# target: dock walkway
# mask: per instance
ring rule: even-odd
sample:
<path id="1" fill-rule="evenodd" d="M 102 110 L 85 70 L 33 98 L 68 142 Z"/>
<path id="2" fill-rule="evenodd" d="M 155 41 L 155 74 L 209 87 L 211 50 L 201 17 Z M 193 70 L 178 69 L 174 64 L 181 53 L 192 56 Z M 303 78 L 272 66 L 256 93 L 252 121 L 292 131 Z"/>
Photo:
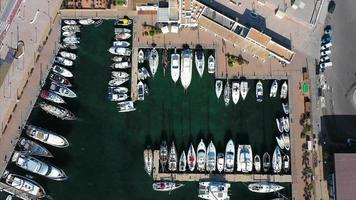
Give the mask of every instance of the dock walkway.
<path id="1" fill-rule="evenodd" d="M 184 181 L 197 181 L 211 179 L 219 179 L 230 182 L 251 182 L 262 181 L 275 182 L 279 182 L 292 183 L 292 175 L 278 175 L 272 174 L 274 175 L 264 174 L 214 174 L 192 173 L 160 173 L 159 170 L 160 166 L 159 165 L 159 151 L 155 149 L 154 153 L 153 170 L 152 176 L 155 181 L 165 180 Z"/>

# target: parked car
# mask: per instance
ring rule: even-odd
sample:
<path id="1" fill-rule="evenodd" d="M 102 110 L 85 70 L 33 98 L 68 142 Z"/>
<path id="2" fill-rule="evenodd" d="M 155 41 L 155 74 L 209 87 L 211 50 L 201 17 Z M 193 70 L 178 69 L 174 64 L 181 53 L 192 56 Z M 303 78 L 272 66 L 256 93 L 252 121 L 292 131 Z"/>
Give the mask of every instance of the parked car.
<path id="1" fill-rule="evenodd" d="M 330 42 L 327 43 L 321 46 L 321 50 L 324 50 L 331 47 L 332 45 L 332 43 Z"/>
<path id="2" fill-rule="evenodd" d="M 324 50 L 321 50 L 321 54 L 320 52 L 321 56 L 330 55 L 331 54 L 331 50 L 328 48 Z"/>
<path id="3" fill-rule="evenodd" d="M 320 59 L 320 63 L 322 63 L 330 60 L 330 57 L 326 55 L 327 56 L 322 56 Z"/>
<path id="4" fill-rule="evenodd" d="M 324 69 L 328 67 L 332 67 L 332 63 L 330 60 L 329 62 L 321 63 L 319 65 L 321 69 Z"/>
<path id="5" fill-rule="evenodd" d="M 336 6 L 336 4 L 334 0 L 331 0 L 328 5 L 328 11 L 331 15 L 334 11 Z"/>
<path id="6" fill-rule="evenodd" d="M 325 26 L 324 30 L 324 34 L 328 34 L 331 35 L 332 31 L 332 29 L 330 25 L 326 25 L 328 26 Z"/>

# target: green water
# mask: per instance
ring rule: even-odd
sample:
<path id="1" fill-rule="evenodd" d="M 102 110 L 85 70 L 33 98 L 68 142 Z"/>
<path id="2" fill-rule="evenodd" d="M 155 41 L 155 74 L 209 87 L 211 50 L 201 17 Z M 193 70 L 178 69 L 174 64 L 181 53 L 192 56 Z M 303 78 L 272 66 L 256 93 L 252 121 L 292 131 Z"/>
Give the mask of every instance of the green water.
<path id="1" fill-rule="evenodd" d="M 143 150 L 148 144 L 158 149 L 163 137 L 170 143 L 174 140 L 180 154 L 183 149 L 187 151 L 190 141 L 196 145 L 202 137 L 207 145 L 211 139 L 215 144 L 218 152 L 223 152 L 227 141 L 231 138 L 238 144 L 252 144 L 253 152 L 261 155 L 267 150 L 271 155 L 276 145 L 274 135 L 278 131 L 275 124 L 275 117 L 283 112 L 279 98 L 270 99 L 266 97 L 262 103 L 257 103 L 255 99 L 255 80 L 249 80 L 250 91 L 245 101 L 240 100 L 238 104 L 225 107 L 222 98 L 216 99 L 214 87 L 214 77 L 208 74 L 206 68 L 203 78 L 199 77 L 194 67 L 192 82 L 187 92 L 184 92 L 179 80 L 175 85 L 171 79 L 168 70 L 164 77 L 161 66 L 154 79 L 148 81 L 150 95 L 145 97 L 145 101 L 136 103 L 137 111 L 129 113 L 117 113 L 115 103 L 107 101 L 107 83 L 111 76 L 110 72 L 111 56 L 106 50 L 111 46 L 113 31 L 112 21 L 105 21 L 98 29 L 91 26 L 83 28 L 81 34 L 81 46 L 78 52 L 78 58 L 72 70 L 75 77 L 72 81 L 74 85 L 73 89 L 77 92 L 78 98 L 71 100 L 66 99 L 68 103 L 67 107 L 79 117 L 78 121 L 70 122 L 57 119 L 46 114 L 39 108 L 34 109 L 29 120 L 30 123 L 58 132 L 67 138 L 70 143 L 69 147 L 65 149 L 49 148 L 56 157 L 48 160 L 61 168 L 69 175 L 68 181 L 56 182 L 39 177 L 35 177 L 45 188 L 50 196 L 58 200 L 82 199 L 91 200 L 105 199 L 112 200 L 120 199 L 140 200 L 153 199 L 160 200 L 169 199 L 186 200 L 197 199 L 198 182 L 188 183 L 182 188 L 169 194 L 152 191 L 152 180 L 145 172 L 143 166 Z M 272 199 L 273 195 L 260 195 L 249 192 L 245 183 L 232 183 L 232 199 Z M 265 95 L 269 92 L 270 83 L 264 80 Z M 290 196 L 290 185 L 284 185 L 288 188 L 281 192 L 286 196 Z"/>

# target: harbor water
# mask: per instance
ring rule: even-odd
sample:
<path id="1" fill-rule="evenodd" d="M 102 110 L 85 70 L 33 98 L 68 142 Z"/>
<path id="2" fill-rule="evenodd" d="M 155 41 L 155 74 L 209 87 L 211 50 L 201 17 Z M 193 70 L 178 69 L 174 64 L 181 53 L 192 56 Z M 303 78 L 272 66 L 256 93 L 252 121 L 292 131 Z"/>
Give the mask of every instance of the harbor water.
<path id="1" fill-rule="evenodd" d="M 208 74 L 206 66 L 203 78 L 200 78 L 194 66 L 192 81 L 188 90 L 184 91 L 179 81 L 174 85 L 168 68 L 164 74 L 161 65 L 154 78 L 148 79 L 149 93 L 143 102 L 136 102 L 136 112 L 126 113 L 117 113 L 116 104 L 107 100 L 107 84 L 110 79 L 111 71 L 110 65 L 112 56 L 107 50 L 112 45 L 113 31 L 113 21 L 105 21 L 100 27 L 88 26 L 83 27 L 80 35 L 81 47 L 77 50 L 78 56 L 73 67 L 69 67 L 75 76 L 71 80 L 74 84 L 73 89 L 79 97 L 75 99 L 66 99 L 67 104 L 63 105 L 78 116 L 78 121 L 63 121 L 47 114 L 38 107 L 34 108 L 28 123 L 54 131 L 66 137 L 70 143 L 70 147 L 63 149 L 49 148 L 55 157 L 47 160 L 63 169 L 70 178 L 65 181 L 57 182 L 34 176 L 36 180 L 44 186 L 47 192 L 53 199 L 60 200 L 82 199 L 91 200 L 103 199 L 114 200 L 148 200 L 152 199 L 161 200 L 168 199 L 185 200 L 198 199 L 198 182 L 187 182 L 184 187 L 170 193 L 160 193 L 152 190 L 152 178 L 145 174 L 143 160 L 143 151 L 148 145 L 157 150 L 163 138 L 170 145 L 174 140 L 179 154 L 184 150 L 187 151 L 191 141 L 196 147 L 200 139 L 204 139 L 206 146 L 212 139 L 218 152 L 224 152 L 227 141 L 232 138 L 236 144 L 251 144 L 253 153 L 262 156 L 264 152 L 268 152 L 272 156 L 276 143 L 275 136 L 278 131 L 276 125 L 275 118 L 283 113 L 280 98 L 269 98 L 269 87 L 273 81 L 263 81 L 264 89 L 264 98 L 262 103 L 256 103 L 255 90 L 256 80 L 249 80 L 250 90 L 245 101 L 240 100 L 236 106 L 230 100 L 230 105 L 225 107 L 222 96 L 216 99 L 214 75 Z M 232 199 L 271 199 L 278 196 L 275 194 L 258 194 L 250 192 L 247 188 L 248 183 L 232 183 Z M 281 193 L 290 199 L 291 189 L 289 184 L 281 184 L 286 187 Z M 10 169 L 25 175 L 24 170 L 20 170 L 15 166 L 11 165 Z M 129 82 L 125 86 L 129 87 Z"/>

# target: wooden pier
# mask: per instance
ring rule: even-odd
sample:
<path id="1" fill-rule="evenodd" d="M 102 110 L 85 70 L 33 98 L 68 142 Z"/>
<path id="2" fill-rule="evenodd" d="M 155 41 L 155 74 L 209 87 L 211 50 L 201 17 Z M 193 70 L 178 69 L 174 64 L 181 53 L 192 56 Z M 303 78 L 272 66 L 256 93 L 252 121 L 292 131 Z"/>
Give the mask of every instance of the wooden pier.
<path id="1" fill-rule="evenodd" d="M 203 180 L 214 179 L 223 180 L 229 182 L 255 182 L 262 181 L 275 182 L 279 182 L 292 183 L 292 175 L 258 174 L 215 174 L 193 173 L 160 173 L 159 170 L 160 166 L 159 161 L 159 150 L 154 150 L 153 158 L 153 171 L 152 176 L 155 181 L 165 180 L 182 181 L 198 181 Z"/>
<path id="2" fill-rule="evenodd" d="M 5 184 L 5 183 L 0 182 L 0 191 L 4 191 L 21 199 L 26 200 L 34 200 L 39 199 L 39 198 L 33 195 L 23 191 L 16 189 L 18 188 L 12 187 L 10 186 Z"/>

